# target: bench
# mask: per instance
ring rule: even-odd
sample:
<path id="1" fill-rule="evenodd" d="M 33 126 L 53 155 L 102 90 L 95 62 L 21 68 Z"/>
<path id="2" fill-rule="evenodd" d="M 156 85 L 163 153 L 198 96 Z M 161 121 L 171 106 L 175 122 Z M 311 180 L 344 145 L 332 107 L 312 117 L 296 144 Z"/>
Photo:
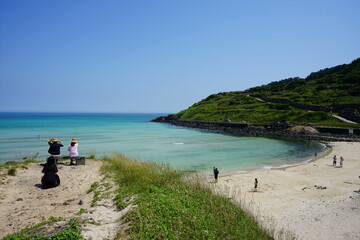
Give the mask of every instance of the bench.
<path id="1" fill-rule="evenodd" d="M 70 159 L 71 161 L 70 165 L 85 165 L 85 157 L 79 156 L 75 157 L 65 156 L 54 156 L 54 160 L 55 158 L 57 163 L 58 160 L 63 160 Z M 75 159 L 75 164 L 74 162 Z"/>

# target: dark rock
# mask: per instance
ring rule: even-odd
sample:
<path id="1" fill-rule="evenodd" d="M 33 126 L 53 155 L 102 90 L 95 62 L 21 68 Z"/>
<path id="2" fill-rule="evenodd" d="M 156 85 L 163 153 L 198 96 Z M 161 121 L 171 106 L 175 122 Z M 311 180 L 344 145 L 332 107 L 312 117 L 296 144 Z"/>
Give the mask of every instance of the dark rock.
<path id="1" fill-rule="evenodd" d="M 81 205 L 85 204 L 84 203 L 83 199 L 82 201 L 81 199 L 78 204 Z"/>
<path id="2" fill-rule="evenodd" d="M 21 198 L 17 198 L 16 201 L 23 201 L 23 199 Z"/>

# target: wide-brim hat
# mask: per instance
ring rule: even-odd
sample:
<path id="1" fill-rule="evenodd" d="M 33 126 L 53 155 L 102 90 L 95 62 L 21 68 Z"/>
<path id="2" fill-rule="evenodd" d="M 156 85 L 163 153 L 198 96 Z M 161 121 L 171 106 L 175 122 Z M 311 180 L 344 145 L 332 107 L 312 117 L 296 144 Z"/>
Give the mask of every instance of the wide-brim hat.
<path id="1" fill-rule="evenodd" d="M 71 143 L 77 143 L 78 142 L 76 138 L 72 138 L 71 141 Z"/>
<path id="2" fill-rule="evenodd" d="M 54 137 L 49 140 L 52 142 L 59 142 L 61 140 L 59 140 L 55 137 Z"/>

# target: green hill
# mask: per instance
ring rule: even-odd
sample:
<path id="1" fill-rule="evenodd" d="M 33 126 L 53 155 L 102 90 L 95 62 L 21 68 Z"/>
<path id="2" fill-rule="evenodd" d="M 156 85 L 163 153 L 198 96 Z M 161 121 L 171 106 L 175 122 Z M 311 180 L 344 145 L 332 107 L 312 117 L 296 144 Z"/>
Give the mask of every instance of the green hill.
<path id="1" fill-rule="evenodd" d="M 224 92 L 211 95 L 206 98 L 173 116 L 175 119 L 190 120 L 213 121 L 224 121 L 224 119 L 229 119 L 233 122 L 245 121 L 255 123 L 262 123 L 267 124 L 276 121 L 287 121 L 291 123 L 311 123 L 328 126 L 344 126 L 355 125 L 338 120 L 333 115 L 349 116 L 349 119 L 355 121 L 359 118 L 360 102 L 360 58 L 350 63 L 328 68 L 312 73 L 307 77 L 303 79 L 298 77 L 286 79 L 270 83 L 266 85 L 251 88 L 244 91 Z"/>

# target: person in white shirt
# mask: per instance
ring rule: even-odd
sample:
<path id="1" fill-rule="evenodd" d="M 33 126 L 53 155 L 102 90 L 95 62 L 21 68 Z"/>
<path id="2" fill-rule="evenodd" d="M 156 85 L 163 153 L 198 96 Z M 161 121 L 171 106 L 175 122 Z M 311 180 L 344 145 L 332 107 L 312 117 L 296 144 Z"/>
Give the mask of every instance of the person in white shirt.
<path id="1" fill-rule="evenodd" d="M 78 153 L 78 142 L 76 138 L 73 138 L 71 141 L 70 145 L 68 146 L 69 156 L 71 157 L 75 157 L 79 156 Z M 70 166 L 71 165 L 75 164 L 74 163 L 72 159 L 71 160 Z"/>

